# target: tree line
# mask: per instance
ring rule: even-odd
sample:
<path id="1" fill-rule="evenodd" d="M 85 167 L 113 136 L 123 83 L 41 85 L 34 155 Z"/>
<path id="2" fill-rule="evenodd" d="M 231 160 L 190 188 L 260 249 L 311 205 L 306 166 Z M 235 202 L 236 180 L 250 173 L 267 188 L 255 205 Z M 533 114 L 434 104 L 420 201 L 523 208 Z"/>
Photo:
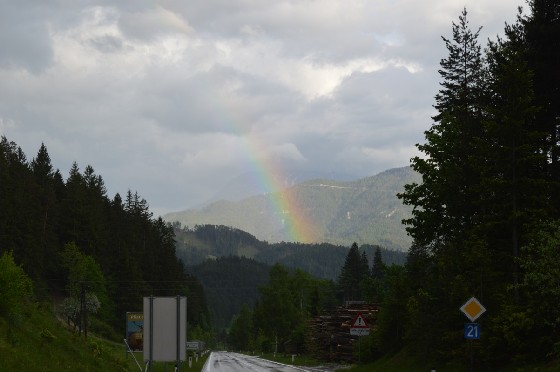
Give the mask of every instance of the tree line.
<path id="1" fill-rule="evenodd" d="M 189 323 L 208 328 L 209 318 L 204 291 L 196 278 L 186 273 L 182 263 L 175 255 L 175 238 L 173 228 L 160 218 L 154 218 L 145 199 L 141 198 L 137 192 L 127 191 L 124 199 L 117 193 L 112 199 L 108 197 L 103 178 L 89 165 L 81 172 L 77 163 L 73 164 L 66 179 L 52 165 L 46 146 L 42 144 L 34 158 L 30 162 L 19 146 L 2 135 L 0 142 L 0 256 L 9 255 L 33 282 L 34 296 L 41 301 L 61 297 L 76 298 L 81 290 L 95 294 L 100 303 L 98 318 L 121 334 L 126 311 L 142 311 L 142 296 L 186 295 L 189 299 L 188 314 Z"/>
<path id="2" fill-rule="evenodd" d="M 371 267 L 366 252 L 366 247 L 359 248 L 357 243 L 353 243 L 347 254 L 339 276 L 336 281 L 317 278 L 300 269 L 291 270 L 280 263 L 273 265 L 269 270 L 267 282 L 258 288 L 259 296 L 252 306 L 243 303 L 239 312 L 234 318 L 229 329 L 228 340 L 230 346 L 235 350 L 269 352 L 300 353 L 313 352 L 314 342 L 310 327 L 310 318 L 327 313 L 349 301 L 362 301 L 370 303 L 378 303 L 382 301 L 387 291 L 388 278 L 395 272 L 403 271 L 401 265 L 387 265 L 382 259 L 380 246 L 376 248 Z"/>
<path id="3" fill-rule="evenodd" d="M 270 243 L 258 240 L 255 236 L 236 228 L 219 225 L 197 225 L 192 228 L 186 227 L 181 227 L 179 222 L 174 222 L 173 226 L 177 239 L 177 256 L 189 267 L 203 265 L 208 257 L 226 257 L 233 256 L 246 257 L 272 266 L 278 262 L 291 269 L 299 268 L 315 277 L 336 281 L 349 249 L 349 246 L 337 245 L 326 243 L 311 243 L 288 242 Z M 403 264 L 406 260 L 406 252 L 393 250 L 364 243 L 361 247 L 370 261 L 378 247 L 385 263 L 392 264 Z"/>
<path id="4" fill-rule="evenodd" d="M 259 288 L 260 295 L 253 307 L 246 304 L 242 305 L 241 311 L 232 321 L 227 337 L 229 347 L 235 350 L 269 352 L 295 352 L 300 353 L 309 351 L 308 319 L 312 316 L 317 315 L 336 304 L 335 289 L 332 281 L 317 279 L 302 270 L 298 269 L 291 271 L 281 264 L 276 264 L 270 268 L 267 283 Z"/>
<path id="5" fill-rule="evenodd" d="M 259 240 L 247 232 L 231 227 L 220 225 L 197 225 L 192 228 L 182 227 L 177 221 L 173 225 L 177 239 L 177 255 L 188 267 L 188 271 L 196 276 L 201 282 L 205 291 L 211 316 L 212 328 L 220 342 L 225 340 L 224 334 L 232 324 L 232 319 L 239 314 L 245 304 L 248 310 L 253 308 L 262 295 L 259 289 L 268 284 L 270 268 L 277 263 L 283 266 L 291 275 L 298 270 L 325 284 L 324 288 L 330 288 L 329 296 L 331 300 L 336 298 L 336 304 L 342 303 L 345 298 L 344 289 L 337 290 L 337 282 L 348 255 L 353 256 L 354 248 L 326 243 L 310 244 L 291 242 L 270 243 Z M 395 251 L 376 246 L 364 244 L 360 248 L 360 253 L 366 261 L 377 259 L 378 265 L 405 264 L 406 252 Z M 377 301 L 376 293 L 381 291 L 381 283 L 361 283 L 363 278 L 359 278 L 360 288 L 365 287 L 372 300 Z M 335 306 L 332 300 L 327 308 Z"/>
<path id="6" fill-rule="evenodd" d="M 430 128 L 425 133 L 425 143 L 416 145 L 422 155 L 411 159 L 411 166 L 422 175 L 422 182 L 409 184 L 399 196 L 404 203 L 413 207 L 412 217 L 403 221 L 413 241 L 404 270 L 392 279 L 384 299 L 378 332 L 373 337 L 372 348 L 377 355 L 405 348 L 440 363 L 474 360 L 477 368 L 492 369 L 509 362 L 518 364 L 559 358 L 560 332 L 560 276 L 558 272 L 560 257 L 560 78 L 558 66 L 560 59 L 560 7 L 557 1 L 535 0 L 528 2 L 531 12 L 527 16 L 520 10 L 516 23 L 505 26 L 505 36 L 482 47 L 478 40 L 480 28 L 471 30 L 465 9 L 452 27 L 452 37 L 443 39 L 449 54 L 440 64 L 441 87 L 435 98 L 436 115 Z M 463 331 L 466 319 L 458 308 L 474 295 L 488 311 L 479 319 L 482 329 L 480 340 L 465 342 Z"/>

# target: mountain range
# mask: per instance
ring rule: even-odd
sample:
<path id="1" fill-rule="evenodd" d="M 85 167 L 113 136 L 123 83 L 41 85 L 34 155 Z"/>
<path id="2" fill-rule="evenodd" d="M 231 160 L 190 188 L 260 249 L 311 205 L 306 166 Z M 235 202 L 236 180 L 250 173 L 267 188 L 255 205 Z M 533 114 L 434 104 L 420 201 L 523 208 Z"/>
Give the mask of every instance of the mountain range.
<path id="1" fill-rule="evenodd" d="M 421 176 L 408 167 L 390 169 L 373 176 L 351 181 L 339 181 L 323 179 L 313 179 L 298 183 L 270 193 L 262 193 L 237 200 L 218 200 L 199 208 L 170 213 L 162 217 L 168 222 L 177 222 L 186 227 L 209 224 L 229 226 L 245 231 L 266 242 L 328 243 L 349 246 L 353 243 L 378 245 L 387 248 L 405 251 L 409 248 L 411 241 L 401 221 L 411 216 L 411 208 L 402 204 L 395 194 L 403 191 L 406 183 L 421 182 Z M 307 232 L 298 236 L 294 232 L 299 230 Z"/>

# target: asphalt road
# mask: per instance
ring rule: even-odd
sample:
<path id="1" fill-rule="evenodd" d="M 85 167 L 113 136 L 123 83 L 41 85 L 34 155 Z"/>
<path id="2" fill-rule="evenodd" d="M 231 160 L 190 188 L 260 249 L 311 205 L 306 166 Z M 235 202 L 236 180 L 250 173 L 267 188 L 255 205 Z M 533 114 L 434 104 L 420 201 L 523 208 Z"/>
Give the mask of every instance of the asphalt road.
<path id="1" fill-rule="evenodd" d="M 256 357 L 249 356 L 231 352 L 212 352 L 208 358 L 201 372 L 285 372 L 302 372 L 319 371 L 315 368 L 305 368 L 289 366 L 273 362 Z"/>

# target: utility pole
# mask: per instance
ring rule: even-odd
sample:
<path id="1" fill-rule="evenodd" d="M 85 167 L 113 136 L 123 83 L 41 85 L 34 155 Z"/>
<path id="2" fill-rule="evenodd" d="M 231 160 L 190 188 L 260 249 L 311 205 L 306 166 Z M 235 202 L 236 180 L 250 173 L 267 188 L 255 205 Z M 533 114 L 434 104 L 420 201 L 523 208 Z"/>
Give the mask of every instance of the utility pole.
<path id="1" fill-rule="evenodd" d="M 81 335 L 82 326 L 83 324 L 84 335 L 87 340 L 87 315 L 88 309 L 87 311 L 86 294 L 86 288 L 85 283 L 81 282 L 80 304 L 80 333 Z"/>
<path id="2" fill-rule="evenodd" d="M 83 319 L 84 315 L 85 301 L 85 295 L 84 282 L 80 283 L 80 299 L 79 320 L 79 335 L 81 336 L 82 331 L 84 322 Z"/>

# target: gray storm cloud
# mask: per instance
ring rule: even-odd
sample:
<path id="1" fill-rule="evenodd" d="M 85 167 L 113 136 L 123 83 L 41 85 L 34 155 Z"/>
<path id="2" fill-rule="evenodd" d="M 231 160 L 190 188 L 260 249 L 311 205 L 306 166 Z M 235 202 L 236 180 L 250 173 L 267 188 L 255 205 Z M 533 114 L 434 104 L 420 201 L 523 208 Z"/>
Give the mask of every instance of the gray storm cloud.
<path id="1" fill-rule="evenodd" d="M 472 28 L 485 27 L 480 43 L 502 31 L 504 22 L 514 20 L 517 6 L 508 1 L 405 1 L 277 1 L 250 3 L 243 1 L 170 1 L 163 2 L 105 1 L 82 3 L 52 1 L 32 2 L 3 2 L 0 16 L 0 133 L 20 145 L 31 159 L 44 141 L 54 164 L 65 176 L 75 160 L 83 170 L 88 163 L 104 178 L 110 195 L 136 189 L 158 214 L 203 203 L 241 174 L 251 171 L 259 163 L 273 159 L 287 171 L 294 169 L 318 176 L 353 178 L 370 176 L 386 169 L 407 165 L 431 120 L 433 97 L 438 88 L 437 65 L 446 52 L 440 35 L 450 36 L 451 25 L 466 4 Z"/>

